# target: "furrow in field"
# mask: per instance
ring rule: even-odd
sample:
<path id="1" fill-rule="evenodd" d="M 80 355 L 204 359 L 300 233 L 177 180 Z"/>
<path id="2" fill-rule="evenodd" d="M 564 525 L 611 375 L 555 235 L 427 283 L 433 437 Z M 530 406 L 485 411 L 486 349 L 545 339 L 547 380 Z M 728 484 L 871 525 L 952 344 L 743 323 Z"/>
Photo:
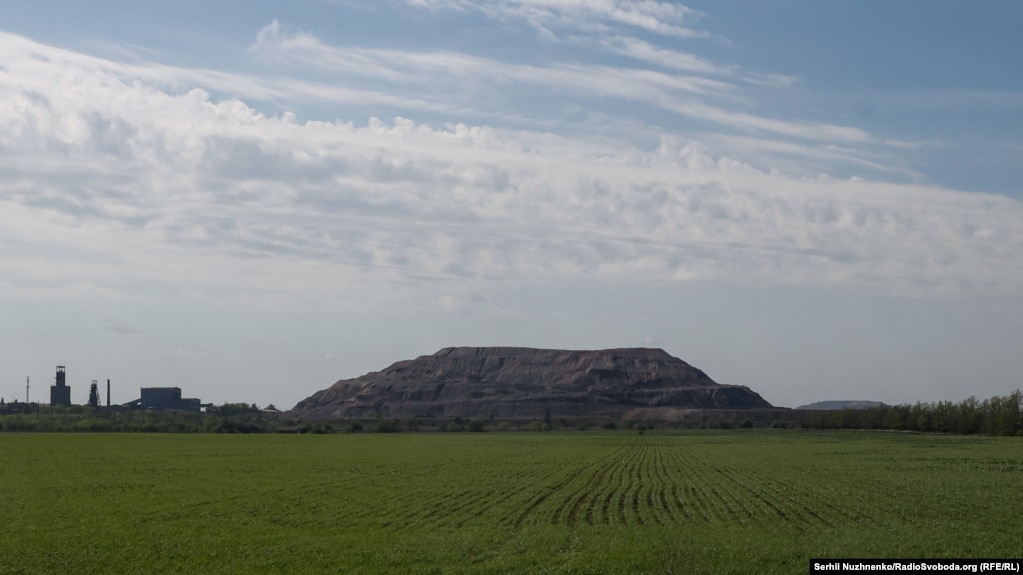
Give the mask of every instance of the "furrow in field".
<path id="1" fill-rule="evenodd" d="M 465 494 L 452 500 L 445 501 L 442 507 L 443 511 L 442 515 L 435 516 L 424 522 L 423 525 L 430 526 L 460 526 L 472 518 L 480 516 L 498 500 L 496 489 L 484 489 L 469 489 Z"/>
<path id="2" fill-rule="evenodd" d="M 589 493 L 600 486 L 608 471 L 618 465 L 618 461 L 628 452 L 628 446 L 623 446 L 595 461 L 590 462 L 584 469 L 585 473 L 580 474 L 577 481 L 567 484 L 563 488 L 564 494 L 553 499 L 556 505 L 550 516 L 550 521 L 555 524 L 562 522 L 574 524 L 579 513 L 579 509 Z"/>
<path id="3" fill-rule="evenodd" d="M 807 495 L 806 490 L 799 486 L 794 484 L 783 486 L 773 479 L 768 477 L 762 477 L 751 469 L 743 479 L 756 483 L 757 488 L 750 487 L 749 491 L 753 497 L 762 502 L 774 513 L 784 517 L 791 523 L 807 527 L 834 526 L 829 514 L 819 512 L 815 509 L 804 504 Z M 736 471 L 732 470 L 726 474 L 735 485 L 745 486 L 745 482 L 737 476 Z"/>
<path id="4" fill-rule="evenodd" d="M 671 519 L 676 522 L 681 520 L 690 521 L 694 520 L 692 508 L 683 502 L 679 468 L 681 463 L 678 456 L 679 446 L 670 444 L 664 446 L 660 454 L 660 463 L 658 467 L 664 487 L 662 494 L 662 500 L 669 511 Z"/>
<path id="5" fill-rule="evenodd" d="M 700 463 L 680 451 L 676 451 L 675 472 L 679 485 L 678 500 L 692 509 L 693 516 L 707 522 L 721 521 L 723 517 L 717 507 L 713 504 L 712 495 L 707 488 L 706 481 L 706 471 Z"/>
<path id="6" fill-rule="evenodd" d="M 429 493 L 413 491 L 411 495 L 397 502 L 397 508 L 405 509 L 402 524 L 443 525 L 451 523 L 458 525 L 474 517 L 482 516 L 496 506 L 507 507 L 509 501 L 514 499 L 516 495 L 530 491 L 530 487 L 556 472 L 556 469 L 527 468 L 523 469 L 507 468 L 498 472 L 492 477 L 481 479 L 460 494 L 445 493 L 431 498 Z M 442 510 L 443 516 L 438 516 L 438 509 Z"/>
<path id="7" fill-rule="evenodd" d="M 646 525 L 646 520 L 644 516 L 645 509 L 641 506 L 641 492 L 644 483 L 641 473 L 641 469 L 646 453 L 646 446 L 643 446 L 639 451 L 637 459 L 632 462 L 628 474 L 628 480 L 626 496 L 627 502 L 627 516 L 630 521 L 642 525 Z"/>
<path id="8" fill-rule="evenodd" d="M 543 489 L 541 493 L 530 499 L 525 507 L 517 516 L 514 524 L 516 528 L 521 527 L 526 521 L 529 516 L 542 505 L 553 495 L 557 494 L 562 488 L 569 484 L 587 469 L 583 466 L 573 468 L 569 468 L 568 472 L 558 480 Z"/>
<path id="9" fill-rule="evenodd" d="M 451 506 L 446 515 L 434 524 L 440 526 L 445 526 L 460 527 L 468 521 L 481 515 L 486 509 L 492 505 L 495 500 L 496 489 L 489 490 L 474 492 L 467 496 L 461 501 Z"/>
<path id="10" fill-rule="evenodd" d="M 677 523 L 689 519 L 688 511 L 678 499 L 678 487 L 675 481 L 669 474 L 668 463 L 665 453 L 672 447 L 662 442 L 655 452 L 654 469 L 657 479 L 657 485 L 656 496 L 664 515 L 664 523 Z"/>
<path id="11" fill-rule="evenodd" d="M 624 492 L 627 479 L 627 467 L 633 453 L 630 449 L 614 468 L 605 487 L 606 493 L 601 514 L 604 518 L 604 524 L 625 524 L 624 507 Z"/>
<path id="12" fill-rule="evenodd" d="M 643 460 L 643 465 L 641 469 L 641 496 L 644 502 L 644 508 L 645 516 L 649 522 L 659 525 L 665 524 L 668 511 L 666 507 L 662 507 L 658 492 L 662 487 L 662 480 L 658 472 L 662 444 L 658 442 L 650 445 L 647 453 Z"/>
<path id="13" fill-rule="evenodd" d="M 626 518 L 630 524 L 646 525 L 648 521 L 646 515 L 645 500 L 641 497 L 645 483 L 642 473 L 646 460 L 650 453 L 650 441 L 646 438 L 642 438 L 635 451 L 634 456 L 630 462 L 626 471 L 626 482 L 624 496 L 626 503 Z"/>
<path id="14" fill-rule="evenodd" d="M 493 511 L 494 518 L 502 523 L 509 517 L 505 510 L 519 507 L 516 501 L 535 492 L 534 486 L 543 483 L 557 472 L 557 469 L 548 469 L 543 473 L 537 473 L 537 470 L 533 470 L 528 474 L 521 474 L 508 482 L 503 475 L 498 475 L 487 480 L 487 484 L 498 485 L 502 487 L 490 491 L 486 497 L 477 499 L 473 503 L 476 507 L 473 517 L 478 517 Z M 454 526 L 459 527 L 465 522 L 463 521 Z"/>
<path id="15" fill-rule="evenodd" d="M 432 525 L 445 522 L 456 516 L 459 511 L 470 506 L 476 506 L 475 515 L 481 514 L 494 503 L 487 505 L 487 499 L 502 500 L 527 489 L 529 485 L 536 482 L 536 477 L 543 477 L 557 471 L 544 469 L 545 473 L 536 473 L 541 470 L 535 466 L 521 467 L 506 466 L 495 473 L 496 478 L 477 481 L 460 478 L 461 485 L 452 485 L 447 489 L 438 493 L 432 481 L 444 470 L 439 467 L 420 473 L 413 477 L 402 477 L 402 486 L 395 485 L 389 491 L 393 496 L 386 498 L 386 508 L 381 508 L 380 513 L 392 519 L 383 523 L 385 527 L 402 528 L 412 525 Z"/>
<path id="16" fill-rule="evenodd" d="M 620 493 L 620 517 L 623 524 L 644 524 L 640 509 L 639 492 L 642 486 L 642 481 L 640 475 L 640 469 L 645 456 L 648 442 L 641 440 L 634 450 L 633 455 L 629 460 L 623 470 L 623 482 Z"/>
<path id="17" fill-rule="evenodd" d="M 628 469 L 623 464 L 617 471 L 614 482 L 610 486 L 612 493 L 610 510 L 611 518 L 610 523 L 618 525 L 627 525 L 627 519 L 625 514 L 626 500 L 627 474 Z"/>
<path id="18" fill-rule="evenodd" d="M 648 444 L 644 446 L 639 468 L 637 468 L 637 482 L 638 486 L 634 498 L 636 503 L 635 508 L 638 520 L 643 524 L 661 524 L 660 511 L 655 502 L 654 493 L 656 480 L 653 469 L 654 462 L 657 446 Z"/>
<path id="19" fill-rule="evenodd" d="M 723 521 L 730 522 L 749 518 L 743 512 L 735 495 L 732 491 L 715 484 L 713 475 L 714 475 L 712 467 L 705 470 L 704 480 L 707 492 L 712 497 L 711 504 L 719 513 Z"/>
<path id="20" fill-rule="evenodd" d="M 769 480 L 757 477 L 751 473 L 744 477 L 739 477 L 735 470 L 721 471 L 733 484 L 738 486 L 749 494 L 749 499 L 758 502 L 761 506 L 763 515 L 768 518 L 775 519 L 782 519 L 792 524 L 808 527 L 831 525 L 826 519 L 808 513 L 796 502 L 801 494 L 797 491 L 779 489 Z"/>
<path id="21" fill-rule="evenodd" d="M 536 507 L 537 491 L 550 491 L 552 485 L 562 484 L 572 480 L 565 477 L 575 471 L 571 468 L 552 464 L 536 470 L 530 475 L 523 478 L 520 484 L 515 486 L 506 499 L 503 508 L 510 510 L 518 509 L 525 510 Z M 520 525 L 524 517 L 522 513 L 506 512 L 499 520 L 500 524 L 513 527 Z"/>
<path id="22" fill-rule="evenodd" d="M 632 448 L 629 443 L 620 448 L 608 459 L 607 464 L 585 492 L 580 495 L 580 510 L 576 514 L 582 513 L 584 522 L 590 525 L 609 523 L 609 518 L 606 512 L 607 502 L 613 495 L 616 478 L 620 473 L 623 460 L 628 457 Z"/>
<path id="23" fill-rule="evenodd" d="M 711 468 L 716 475 L 716 483 L 723 499 L 727 501 L 733 518 L 742 522 L 748 522 L 767 515 L 764 511 L 766 507 L 759 503 L 760 499 L 756 491 L 747 487 L 744 481 L 730 476 L 727 472 L 719 468 Z"/>
<path id="24" fill-rule="evenodd" d="M 691 506 L 684 505 L 681 499 L 677 477 L 674 473 L 675 457 L 672 451 L 677 448 L 673 445 L 665 445 L 659 453 L 660 458 L 658 468 L 663 487 L 660 496 L 665 508 L 668 513 L 669 522 L 695 521 Z"/>
<path id="25" fill-rule="evenodd" d="M 809 486 L 788 480 L 770 478 L 765 482 L 770 484 L 776 492 L 783 492 L 789 495 L 793 506 L 797 508 L 801 514 L 816 518 L 822 523 L 832 526 L 838 523 L 845 523 L 853 525 L 876 526 L 876 523 L 871 516 L 860 511 L 834 502 L 832 497 L 821 494 L 818 486 Z"/>
<path id="26" fill-rule="evenodd" d="M 444 478 L 441 484 L 446 492 L 465 488 L 463 479 L 460 475 L 453 477 L 452 469 L 440 464 L 434 464 L 421 467 L 414 472 L 404 472 L 400 475 L 390 474 L 382 477 L 368 478 L 369 483 L 379 486 L 387 486 L 392 496 L 388 498 L 392 506 L 405 508 L 412 504 L 423 501 L 424 494 L 430 494 L 437 498 L 437 478 Z"/>
<path id="27" fill-rule="evenodd" d="M 780 498 L 765 497 L 759 493 L 759 489 L 748 486 L 751 481 L 750 477 L 741 477 L 730 468 L 701 454 L 693 456 L 707 472 L 708 482 L 715 486 L 713 490 L 716 496 L 728 510 L 731 520 L 747 521 L 756 518 L 766 519 L 786 516 L 777 514 L 776 509 L 788 499 L 783 493 Z M 799 515 L 789 512 L 788 514 L 790 520 L 801 524 L 802 520 Z"/>
<path id="28" fill-rule="evenodd" d="M 600 521 L 599 512 L 600 506 L 600 502 L 602 499 L 601 483 L 588 493 L 588 499 L 586 500 L 584 518 L 585 523 L 589 525 L 593 525 Z"/>
<path id="29" fill-rule="evenodd" d="M 813 527 L 817 527 L 822 526 L 831 527 L 835 526 L 835 522 L 825 513 L 820 512 L 816 506 L 807 504 L 807 502 L 797 497 L 796 492 L 787 492 L 789 507 L 794 510 L 793 516 L 802 519 L 801 523 Z"/>
<path id="30" fill-rule="evenodd" d="M 608 473 L 616 465 L 622 450 L 620 448 L 603 460 L 582 487 L 572 492 L 565 500 L 553 517 L 553 523 L 557 524 L 563 515 L 566 523 L 573 526 L 577 523 L 580 512 L 584 510 L 587 501 L 592 500 L 592 493 L 602 485 Z M 567 513 L 563 512 L 567 509 Z"/>
<path id="31" fill-rule="evenodd" d="M 353 502 L 353 508 L 347 520 L 358 522 L 363 522 L 371 524 L 378 524 L 383 520 L 396 516 L 395 509 L 401 509 L 397 505 L 401 502 L 388 497 L 365 497 L 357 502 Z"/>
<path id="32" fill-rule="evenodd" d="M 537 474 L 536 470 L 532 470 L 527 474 L 521 474 L 512 477 L 511 481 L 507 480 L 505 475 L 501 474 L 487 479 L 485 483 L 491 486 L 497 485 L 501 488 L 493 488 L 480 496 L 468 501 L 455 512 L 468 509 L 470 512 L 467 518 L 463 512 L 463 519 L 454 522 L 454 527 L 460 527 L 469 519 L 482 516 L 488 511 L 496 507 L 503 509 L 507 508 L 510 501 L 514 500 L 515 496 L 521 493 L 533 493 L 532 487 L 536 481 L 552 474 L 553 470 L 543 474 Z"/>
<path id="33" fill-rule="evenodd" d="M 647 472 L 649 476 L 647 496 L 649 506 L 654 512 L 655 522 L 660 526 L 674 522 L 672 518 L 673 513 L 665 496 L 667 486 L 667 482 L 662 469 L 662 460 L 663 444 L 659 443 L 652 448 L 650 457 L 648 461 Z"/>
<path id="34" fill-rule="evenodd" d="M 621 471 L 620 465 L 616 465 L 611 468 L 606 481 L 600 484 L 596 490 L 597 496 L 597 507 L 594 513 L 594 524 L 600 524 L 607 525 L 612 523 L 613 513 L 613 500 L 614 496 Z"/>
<path id="35" fill-rule="evenodd" d="M 415 522 L 418 526 L 425 526 L 434 525 L 441 522 L 444 518 L 448 517 L 453 507 L 458 504 L 451 502 L 457 502 L 464 498 L 473 491 L 470 489 L 463 489 L 459 491 L 450 491 L 442 493 L 429 500 L 420 503 L 420 507 L 415 514 L 408 516 L 408 519 Z"/>
<path id="36" fill-rule="evenodd" d="M 598 479 L 584 495 L 581 501 L 585 510 L 584 520 L 588 525 L 605 524 L 609 521 L 606 511 L 607 502 L 612 494 L 614 475 L 619 472 L 622 460 L 629 454 L 632 445 L 625 445 L 616 452 L 616 456 L 610 460 Z"/>
<path id="37" fill-rule="evenodd" d="M 759 481 L 754 483 L 748 478 L 740 479 L 733 477 L 733 481 L 749 493 L 751 498 L 761 506 L 761 514 L 768 519 L 779 519 L 797 525 L 811 525 L 815 522 L 793 505 L 793 494 L 781 492 L 772 488 L 769 484 Z"/>
<path id="38" fill-rule="evenodd" d="M 742 521 L 774 517 L 779 516 L 775 511 L 775 505 L 768 499 L 762 496 L 763 486 L 750 475 L 737 473 L 734 469 L 723 464 L 707 461 L 703 462 L 709 473 L 711 481 L 718 496 L 724 500 L 733 518 Z"/>
<path id="39" fill-rule="evenodd" d="M 784 517 L 790 523 L 806 527 L 821 526 L 832 526 L 833 522 L 827 516 L 801 504 L 801 491 L 776 488 L 771 481 L 752 479 L 753 473 L 748 473 L 740 478 L 735 471 L 720 465 L 715 465 L 705 456 L 698 457 L 711 474 L 716 476 L 717 483 L 731 486 L 734 493 L 746 493 L 750 495 L 733 500 L 745 506 L 750 499 L 762 502 L 761 511 L 766 518 Z M 747 482 L 755 481 L 757 487 L 747 487 Z"/>

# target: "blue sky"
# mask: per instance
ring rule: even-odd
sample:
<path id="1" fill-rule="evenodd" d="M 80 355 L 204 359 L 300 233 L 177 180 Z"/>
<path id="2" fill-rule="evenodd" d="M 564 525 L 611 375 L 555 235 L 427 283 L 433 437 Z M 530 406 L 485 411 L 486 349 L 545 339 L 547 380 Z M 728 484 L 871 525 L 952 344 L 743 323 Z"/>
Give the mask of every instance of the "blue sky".
<path id="1" fill-rule="evenodd" d="M 0 396 L 23 399 L 25 376 L 36 382 L 33 398 L 46 400 L 54 365 L 66 365 L 75 401 L 85 402 L 90 379 L 112 379 L 116 403 L 135 399 L 141 386 L 176 385 L 208 402 L 245 401 L 286 407 L 333 382 L 450 345 L 516 345 L 559 348 L 662 347 L 724 382 L 748 385 L 778 406 L 835 398 L 911 402 L 1006 394 L 1021 386 L 1023 330 L 1023 127 L 1023 42 L 1013 28 L 1023 13 L 1016 2 L 692 2 L 589 0 L 442 1 L 392 0 L 379 2 L 65 3 L 9 2 L 0 26 L 0 272 Z"/>

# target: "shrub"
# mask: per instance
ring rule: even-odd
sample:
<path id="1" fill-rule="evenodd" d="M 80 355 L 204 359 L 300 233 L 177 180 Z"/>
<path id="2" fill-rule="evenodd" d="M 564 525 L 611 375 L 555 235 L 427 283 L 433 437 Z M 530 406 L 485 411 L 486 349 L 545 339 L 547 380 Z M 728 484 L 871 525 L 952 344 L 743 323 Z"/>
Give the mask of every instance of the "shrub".
<path id="1" fill-rule="evenodd" d="M 533 420 L 527 425 L 526 430 L 529 431 L 545 431 L 550 430 L 550 426 L 539 420 Z"/>
<path id="2" fill-rule="evenodd" d="M 382 420 L 377 423 L 376 428 L 377 433 L 396 433 L 400 431 L 400 424 L 398 420 Z"/>
<path id="3" fill-rule="evenodd" d="M 108 432 L 113 430 L 113 425 L 109 420 L 98 418 L 94 418 L 90 417 L 79 421 L 75 425 L 75 429 L 79 431 L 96 432 Z"/>

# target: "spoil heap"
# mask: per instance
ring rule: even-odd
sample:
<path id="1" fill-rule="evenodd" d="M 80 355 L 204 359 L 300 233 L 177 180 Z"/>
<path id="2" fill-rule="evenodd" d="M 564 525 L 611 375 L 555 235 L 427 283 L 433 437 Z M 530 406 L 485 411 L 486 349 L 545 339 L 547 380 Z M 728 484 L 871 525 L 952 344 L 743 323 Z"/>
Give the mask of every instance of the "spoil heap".
<path id="1" fill-rule="evenodd" d="M 442 418 L 449 417 L 515 419 L 604 416 L 619 417 L 637 409 L 652 408 L 673 410 L 771 408 L 770 404 L 747 387 L 718 384 L 701 371 L 659 349 L 637 348 L 584 351 L 497 347 L 459 347 L 442 349 L 434 354 L 396 363 L 383 370 L 339 382 L 299 402 L 288 415 L 307 420 L 337 420 L 349 418 Z"/>

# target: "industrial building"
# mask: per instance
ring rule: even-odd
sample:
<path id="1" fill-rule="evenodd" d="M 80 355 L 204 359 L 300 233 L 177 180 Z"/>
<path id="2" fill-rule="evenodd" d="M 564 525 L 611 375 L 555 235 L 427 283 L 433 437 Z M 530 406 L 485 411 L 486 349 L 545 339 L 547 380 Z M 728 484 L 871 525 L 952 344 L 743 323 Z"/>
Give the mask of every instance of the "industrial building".
<path id="1" fill-rule="evenodd" d="M 70 387 L 66 385 L 65 374 L 65 366 L 56 366 L 56 378 L 55 385 L 51 386 L 50 405 L 60 405 L 71 406 L 71 392 Z"/>
<path id="2" fill-rule="evenodd" d="M 202 408 L 201 400 L 197 398 L 183 398 L 181 389 L 177 387 L 150 387 L 141 389 L 141 398 L 116 407 L 120 409 L 127 408 L 139 408 L 147 410 L 175 412 L 200 412 Z M 50 388 L 50 405 L 71 406 L 71 388 L 67 385 L 65 365 L 56 366 L 55 384 Z M 98 380 L 92 380 L 89 392 L 88 406 L 95 408 L 101 408 L 101 400 Z M 106 396 L 106 407 L 111 409 L 111 381 L 107 379 Z M 29 405 L 28 399 L 28 379 L 26 379 L 26 401 L 25 405 Z M 5 412 L 9 406 L 5 404 L 1 407 Z M 18 407 L 18 413 L 23 408 Z"/>
<path id="3" fill-rule="evenodd" d="M 201 409 L 201 400 L 197 398 L 182 398 L 181 393 L 181 389 L 177 387 L 162 387 L 160 388 L 141 388 L 141 398 L 139 401 L 143 409 L 158 411 L 184 411 L 199 412 Z"/>

